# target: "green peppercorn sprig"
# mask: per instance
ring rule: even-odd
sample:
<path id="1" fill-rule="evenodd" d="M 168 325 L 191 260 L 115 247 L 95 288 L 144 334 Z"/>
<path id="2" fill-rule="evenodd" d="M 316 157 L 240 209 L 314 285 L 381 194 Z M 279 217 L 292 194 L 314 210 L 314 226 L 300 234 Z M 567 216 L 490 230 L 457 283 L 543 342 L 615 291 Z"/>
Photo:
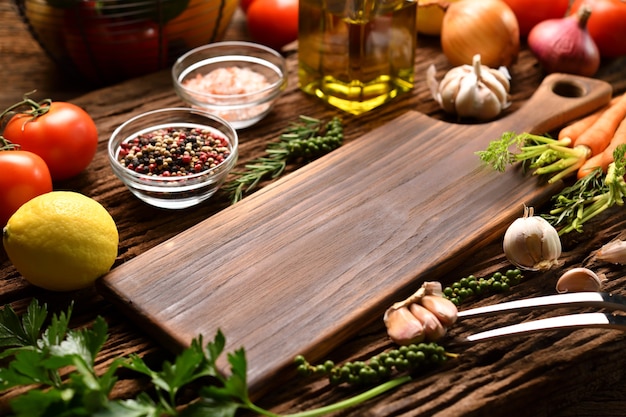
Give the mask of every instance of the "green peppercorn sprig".
<path id="1" fill-rule="evenodd" d="M 275 179 L 282 174 L 288 162 L 295 162 L 299 160 L 303 162 L 308 162 L 332 151 L 342 145 L 343 139 L 343 127 L 341 119 L 335 117 L 325 124 L 320 120 L 306 116 L 300 116 L 298 123 L 292 123 L 280 136 L 278 142 L 270 143 L 266 149 L 267 156 L 258 158 L 245 165 L 245 171 L 232 173 L 237 177 L 222 185 L 222 191 L 228 194 L 233 204 L 242 199 L 245 193 L 248 193 L 257 187 L 261 180 L 268 178 Z"/>
<path id="2" fill-rule="evenodd" d="M 522 272 L 518 269 L 507 270 L 503 275 L 500 271 L 495 273 L 489 278 L 478 278 L 472 275 L 460 279 L 443 290 L 443 295 L 458 306 L 470 297 L 480 295 L 486 295 L 508 291 L 511 287 L 520 283 L 523 277 Z"/>
<path id="3" fill-rule="evenodd" d="M 354 385 L 365 385 L 374 384 L 389 379 L 396 373 L 415 373 L 428 371 L 445 362 L 449 358 L 457 355 L 446 352 L 444 348 L 435 342 L 413 344 L 393 349 L 380 353 L 365 361 L 348 362 L 341 365 L 335 365 L 333 361 L 328 360 L 321 364 L 315 365 L 310 364 L 302 355 L 297 356 L 295 360 L 299 374 L 303 376 L 326 376 L 331 384 L 336 385 L 344 383 Z"/>
<path id="4" fill-rule="evenodd" d="M 400 347 L 382 352 L 364 361 L 347 362 L 342 365 L 337 365 L 332 361 L 328 360 L 318 365 L 311 365 L 301 354 L 295 358 L 298 374 L 302 376 L 326 376 L 331 384 L 338 385 L 344 383 L 353 385 L 362 384 L 375 384 L 392 378 L 395 374 L 404 373 L 414 374 L 431 370 L 442 364 L 449 358 L 458 356 L 446 351 L 444 347 L 434 342 L 424 342 Z M 523 278 L 522 272 L 518 269 L 511 269 L 504 273 L 496 272 L 489 278 L 477 278 L 473 274 L 460 279 L 444 289 L 443 296 L 447 298 L 457 306 L 471 297 L 488 295 L 508 291 L 512 287 L 520 283 Z"/>

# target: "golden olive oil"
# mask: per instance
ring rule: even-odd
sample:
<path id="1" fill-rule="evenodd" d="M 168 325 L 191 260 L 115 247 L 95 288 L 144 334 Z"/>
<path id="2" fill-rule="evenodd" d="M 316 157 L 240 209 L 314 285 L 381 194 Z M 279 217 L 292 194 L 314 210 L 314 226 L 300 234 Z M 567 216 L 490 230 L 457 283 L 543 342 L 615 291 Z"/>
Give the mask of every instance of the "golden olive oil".
<path id="1" fill-rule="evenodd" d="M 299 0 L 299 86 L 304 92 L 318 97 L 333 106 L 353 114 L 362 114 L 413 88 L 416 39 L 416 1 L 393 0 Z"/>

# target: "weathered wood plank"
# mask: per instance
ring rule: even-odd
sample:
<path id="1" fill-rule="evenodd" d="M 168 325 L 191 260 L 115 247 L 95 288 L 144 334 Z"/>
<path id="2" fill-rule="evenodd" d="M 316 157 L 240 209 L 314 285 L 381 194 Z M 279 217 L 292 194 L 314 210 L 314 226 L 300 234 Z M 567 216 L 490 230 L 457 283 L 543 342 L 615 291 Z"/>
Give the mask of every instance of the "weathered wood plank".
<path id="1" fill-rule="evenodd" d="M 593 335 L 560 334 L 534 337 L 528 340 L 474 348 L 441 372 L 423 377 L 401 389 L 362 406 L 339 414 L 345 416 L 375 416 L 480 415 L 476 410 L 488 406 L 490 416 L 518 415 L 559 417 L 620 416 L 626 408 L 623 344 L 621 334 L 599 332 Z M 0 0 L 0 72 L 2 82 L 0 90 L 0 107 L 5 108 L 35 88 L 42 97 L 74 101 L 94 112 L 101 135 L 101 147 L 96 159 L 83 176 L 56 186 L 81 191 L 103 202 L 114 215 L 121 231 L 122 241 L 118 265 L 141 254 L 217 212 L 227 204 L 216 200 L 181 215 L 151 209 L 135 200 L 112 175 L 103 152 L 105 141 L 115 126 L 136 111 L 173 104 L 175 100 L 167 72 L 149 77 L 141 82 L 133 81 L 118 87 L 91 92 L 89 88 L 64 78 L 32 40 L 7 0 Z M 155 363 L 170 356 L 169 352 L 92 290 L 68 295 L 52 294 L 27 286 L 11 265 L 2 249 L 0 253 L 0 303 L 9 302 L 22 309 L 33 296 L 59 309 L 75 299 L 75 325 L 87 323 L 100 313 L 111 324 L 111 337 L 105 346 L 106 357 L 99 362 L 100 370 L 111 357 L 136 352 Z M 347 143 L 388 122 L 407 110 L 415 110 L 438 119 L 446 119 L 431 99 L 423 80 L 424 69 L 431 63 L 436 64 L 440 75 L 448 68 L 435 40 L 421 39 L 417 64 L 418 82 L 413 93 L 361 118 L 346 117 L 346 139 Z M 326 118 L 335 113 L 314 99 L 301 95 L 291 79 L 290 86 L 272 115 L 252 130 L 242 133 L 242 164 L 261 154 L 269 141 L 274 140 L 287 121 L 300 114 Z M 284 413 L 311 408 L 342 399 L 354 391 L 349 389 L 329 388 L 325 381 L 294 380 L 260 400 L 263 405 Z M 626 225 L 623 214 L 619 210 L 602 217 L 589 232 L 577 238 L 567 249 L 565 267 L 584 265 L 587 254 L 618 234 Z M 374 317 L 374 322 L 328 355 L 337 361 L 365 358 L 388 346 L 381 320 Z M 517 64 L 512 68 L 514 111 L 532 94 L 543 76 L 528 50 L 523 50 Z M 502 257 L 499 241 L 483 248 L 473 259 L 441 278 L 448 282 L 470 274 L 486 275 L 509 265 Z M 479 303 L 497 302 L 502 299 L 548 293 L 553 290 L 555 276 L 534 276 L 507 297 L 492 297 Z M 598 77 L 611 83 L 617 94 L 626 91 L 626 59 L 604 62 Z M 624 286 L 623 267 L 593 264 L 593 268 L 609 277 L 609 290 L 621 290 Z M 116 396 L 134 395 L 145 387 L 141 379 L 125 373 L 115 391 Z M 2 392 L 0 396 L 0 414 L 4 414 L 12 392 Z M 571 361 L 570 353 L 563 357 L 562 346 L 574 347 L 580 361 Z M 523 376 L 524 369 L 542 369 L 549 378 L 531 372 Z M 235 36 L 246 37 L 239 20 Z M 290 65 L 295 66 L 295 57 L 291 51 Z M 583 354 L 578 347 L 593 349 Z"/>

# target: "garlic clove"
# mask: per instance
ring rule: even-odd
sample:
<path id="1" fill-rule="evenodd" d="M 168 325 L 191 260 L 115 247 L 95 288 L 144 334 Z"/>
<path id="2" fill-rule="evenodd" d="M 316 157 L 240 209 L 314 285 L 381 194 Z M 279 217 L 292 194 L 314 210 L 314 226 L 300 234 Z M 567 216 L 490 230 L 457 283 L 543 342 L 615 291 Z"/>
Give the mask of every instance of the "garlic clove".
<path id="1" fill-rule="evenodd" d="M 610 263 L 623 265 L 626 264 L 626 241 L 620 240 L 615 240 L 604 245 L 600 248 L 596 254 L 596 259 L 606 262 Z"/>
<path id="2" fill-rule="evenodd" d="M 439 88 L 440 84 L 437 82 L 436 75 L 436 68 L 434 64 L 432 64 L 427 68 L 426 75 L 426 82 L 431 94 L 436 101 L 441 105 L 439 94 Z"/>
<path id="3" fill-rule="evenodd" d="M 434 295 L 425 295 L 421 301 L 421 305 L 428 310 L 433 313 L 438 320 L 444 327 L 448 327 L 454 324 L 457 319 L 458 310 L 455 304 L 446 298 Z"/>
<path id="4" fill-rule="evenodd" d="M 523 269 L 537 271 L 543 271 L 551 269 L 559 264 L 558 259 L 560 257 L 562 248 L 560 238 L 557 231 L 550 223 L 540 216 L 534 216 L 532 208 L 524 207 L 524 216 L 515 220 L 507 229 L 504 236 L 503 245 L 504 252 L 508 260 L 514 265 Z"/>
<path id="5" fill-rule="evenodd" d="M 495 118 L 501 112 L 502 108 L 501 104 L 493 92 L 483 85 L 479 84 L 475 77 L 467 76 L 462 80 L 456 97 L 455 106 L 456 113 L 463 117 L 469 117 L 480 120 L 489 120 Z"/>
<path id="6" fill-rule="evenodd" d="M 385 312 L 384 321 L 387 329 L 387 333 L 391 340 L 399 345 L 407 345 L 420 342 L 425 339 L 426 333 L 424 324 L 411 313 L 407 307 L 402 307 L 400 308 L 390 308 Z"/>
<path id="7" fill-rule="evenodd" d="M 496 98 L 502 109 L 504 109 L 510 106 L 509 95 L 510 86 L 509 81 L 502 71 L 509 74 L 503 66 L 503 70 L 495 71 L 483 71 L 482 81 L 488 89 Z"/>
<path id="8" fill-rule="evenodd" d="M 409 307 L 410 312 L 416 319 L 422 323 L 424 330 L 425 339 L 429 341 L 436 341 L 442 338 L 446 333 L 446 329 L 432 312 L 423 306 L 418 304 L 411 304 Z"/>
<path id="9" fill-rule="evenodd" d="M 442 284 L 437 281 L 429 281 L 423 283 L 421 287 L 413 294 L 404 300 L 395 303 L 385 311 L 383 320 L 387 328 L 388 335 L 396 344 L 405 345 L 423 341 L 424 339 L 437 340 L 446 334 L 446 327 L 453 324 L 456 320 L 458 311 L 455 305 L 443 296 Z"/>
<path id="10" fill-rule="evenodd" d="M 600 291 L 603 281 L 596 273 L 586 268 L 579 267 L 581 268 L 574 268 L 565 272 L 558 280 L 556 286 L 557 293 L 578 292 L 583 292 L 590 291 L 595 292 Z"/>

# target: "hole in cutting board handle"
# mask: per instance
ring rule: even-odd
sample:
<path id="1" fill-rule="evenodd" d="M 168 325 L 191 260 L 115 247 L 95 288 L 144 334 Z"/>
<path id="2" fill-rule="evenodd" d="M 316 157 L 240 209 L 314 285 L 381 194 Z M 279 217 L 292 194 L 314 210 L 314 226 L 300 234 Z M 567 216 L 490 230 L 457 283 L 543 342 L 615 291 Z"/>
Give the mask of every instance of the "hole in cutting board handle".
<path id="1" fill-rule="evenodd" d="M 573 98 L 577 98 L 585 96 L 587 93 L 586 89 L 583 85 L 572 80 L 560 80 L 555 83 L 552 87 L 552 91 L 557 95 L 562 97 Z"/>

